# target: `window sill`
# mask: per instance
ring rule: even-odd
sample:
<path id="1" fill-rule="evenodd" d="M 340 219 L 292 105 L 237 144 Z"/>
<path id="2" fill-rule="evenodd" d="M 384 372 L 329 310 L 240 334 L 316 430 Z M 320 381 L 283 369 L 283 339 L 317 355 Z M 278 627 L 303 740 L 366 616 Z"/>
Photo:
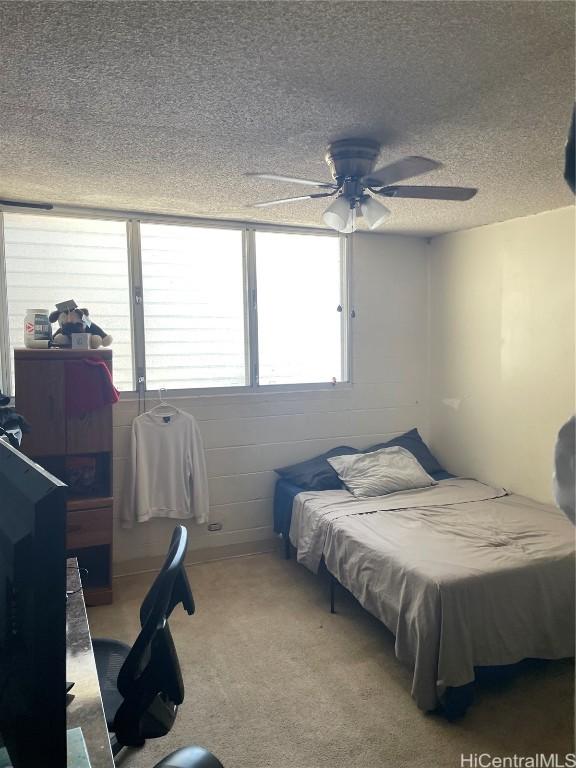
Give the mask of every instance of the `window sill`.
<path id="1" fill-rule="evenodd" d="M 185 399 L 211 397 L 229 396 L 265 395 L 272 394 L 276 395 L 301 394 L 312 392 L 352 391 L 353 386 L 352 382 L 339 382 L 335 384 L 330 383 L 267 385 L 258 386 L 202 388 L 180 389 L 163 389 L 163 398 L 168 399 Z M 159 399 L 159 391 L 154 389 L 145 391 L 142 395 L 135 391 L 120 391 L 120 401 L 138 401 L 142 396 L 147 400 Z"/>

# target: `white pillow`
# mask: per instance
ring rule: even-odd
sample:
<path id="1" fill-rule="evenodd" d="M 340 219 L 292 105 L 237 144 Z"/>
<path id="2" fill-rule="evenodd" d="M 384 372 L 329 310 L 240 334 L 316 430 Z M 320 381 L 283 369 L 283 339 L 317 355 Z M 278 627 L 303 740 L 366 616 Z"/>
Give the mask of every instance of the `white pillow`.
<path id="1" fill-rule="evenodd" d="M 427 487 L 438 483 L 426 472 L 414 456 L 407 450 L 399 446 L 393 446 L 368 453 L 332 457 L 327 459 L 345 485 L 351 493 L 358 497 L 385 495 L 399 491 Z"/>

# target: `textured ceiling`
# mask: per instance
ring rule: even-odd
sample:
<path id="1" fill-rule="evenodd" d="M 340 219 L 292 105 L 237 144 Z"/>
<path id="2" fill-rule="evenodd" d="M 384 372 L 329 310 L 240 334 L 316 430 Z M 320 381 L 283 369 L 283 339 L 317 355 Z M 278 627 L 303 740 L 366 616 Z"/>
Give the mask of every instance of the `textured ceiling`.
<path id="1" fill-rule="evenodd" d="M 479 195 L 470 203 L 386 200 L 393 213 L 383 231 L 429 234 L 461 229 L 568 205 L 573 201 L 562 179 L 563 147 L 574 97 L 574 2 L 473 1 L 277 2 L 20 2 L 0 0 L 0 196 L 63 204 L 319 226 L 325 201 L 311 201 L 263 209 L 248 208 L 250 202 L 306 193 L 303 186 L 244 178 L 244 172 L 257 171 L 330 179 L 323 157 L 328 141 L 349 136 L 373 137 L 383 143 L 379 165 L 407 154 L 422 154 L 442 162 L 445 168 L 414 181 L 429 184 L 460 184 L 479 187 Z"/>

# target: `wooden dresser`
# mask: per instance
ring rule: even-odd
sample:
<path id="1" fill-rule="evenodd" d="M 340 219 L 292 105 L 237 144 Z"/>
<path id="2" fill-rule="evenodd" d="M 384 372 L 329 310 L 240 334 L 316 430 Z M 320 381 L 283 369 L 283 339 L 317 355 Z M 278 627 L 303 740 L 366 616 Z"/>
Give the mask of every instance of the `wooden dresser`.
<path id="1" fill-rule="evenodd" d="M 67 415 L 66 408 L 65 361 L 93 358 L 104 361 L 112 372 L 112 350 L 14 349 L 16 409 L 30 422 L 31 432 L 23 437 L 21 451 L 69 485 L 67 524 L 67 543 L 69 556 L 77 558 L 81 570 L 85 601 L 89 606 L 112 602 L 113 491 L 112 478 L 113 445 L 112 426 L 112 405 L 107 405 L 79 416 Z"/>

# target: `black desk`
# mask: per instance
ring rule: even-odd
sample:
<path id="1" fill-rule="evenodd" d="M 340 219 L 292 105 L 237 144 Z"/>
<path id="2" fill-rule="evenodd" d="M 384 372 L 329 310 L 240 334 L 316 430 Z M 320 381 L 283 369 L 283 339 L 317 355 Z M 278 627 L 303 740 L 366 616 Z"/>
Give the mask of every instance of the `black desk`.
<path id="1" fill-rule="evenodd" d="M 91 768 L 114 768 L 114 763 L 102 703 L 83 595 L 76 559 L 68 559 L 67 564 L 67 588 L 69 592 L 77 592 L 69 597 L 67 604 L 67 665 L 66 678 L 76 683 L 70 692 L 75 696 L 67 708 L 67 728 L 81 726 L 91 763 Z"/>

